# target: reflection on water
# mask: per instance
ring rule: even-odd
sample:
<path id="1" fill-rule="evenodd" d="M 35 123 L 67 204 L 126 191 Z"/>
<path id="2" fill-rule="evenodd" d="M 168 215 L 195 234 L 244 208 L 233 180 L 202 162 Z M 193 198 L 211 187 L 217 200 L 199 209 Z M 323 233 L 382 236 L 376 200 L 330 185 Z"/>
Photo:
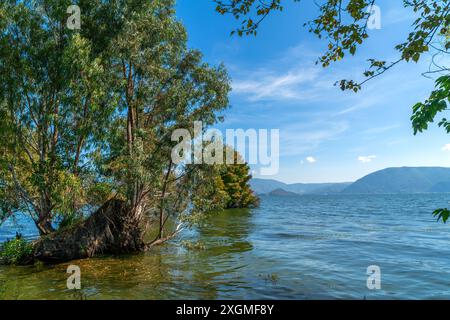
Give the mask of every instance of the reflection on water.
<path id="1" fill-rule="evenodd" d="M 99 299 L 169 299 L 182 297 L 188 299 L 215 299 L 220 297 L 222 292 L 230 292 L 246 287 L 239 270 L 246 266 L 246 262 L 239 257 L 252 249 L 252 244 L 247 240 L 251 227 L 251 213 L 246 210 L 231 210 L 226 212 L 215 214 L 201 226 L 184 234 L 182 238 L 167 245 L 156 248 L 147 254 L 89 259 L 69 262 L 80 266 L 82 273 L 82 293 L 66 290 L 67 270 L 68 263 L 55 266 L 9 267 L 0 267 L 0 297 L 4 299 L 72 299 L 76 298 Z M 200 249 L 186 244 L 195 242 L 205 243 Z"/>
<path id="2" fill-rule="evenodd" d="M 179 238 L 146 254 L 117 257 L 106 257 L 70 262 L 81 267 L 82 292 L 73 292 L 66 289 L 68 263 L 56 266 L 0 267 L 0 298 L 7 299 L 262 299 L 322 299 L 345 298 L 357 299 L 402 298 L 450 298 L 450 231 L 449 226 L 437 224 L 429 213 L 435 208 L 447 205 L 449 195 L 423 195 L 327 196 L 279 197 L 263 197 L 261 208 L 253 210 L 235 210 L 214 214 L 201 226 L 186 232 Z M 371 291 L 366 288 L 366 268 L 374 264 L 380 266 L 382 273 L 382 290 Z M 9 225 L 0 229 L 0 242 L 7 235 L 15 235 L 15 227 Z"/>

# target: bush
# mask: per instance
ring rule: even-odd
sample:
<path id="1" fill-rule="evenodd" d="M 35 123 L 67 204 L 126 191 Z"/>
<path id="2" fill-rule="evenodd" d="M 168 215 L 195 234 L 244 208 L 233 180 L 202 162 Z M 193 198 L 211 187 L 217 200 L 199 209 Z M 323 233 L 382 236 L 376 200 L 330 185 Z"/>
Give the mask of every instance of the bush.
<path id="1" fill-rule="evenodd" d="M 9 240 L 4 243 L 0 245 L 0 263 L 3 264 L 13 265 L 24 264 L 31 262 L 32 258 L 33 247 L 31 243 L 25 240 L 20 237 L 15 237 L 17 238 L 13 240 Z"/>

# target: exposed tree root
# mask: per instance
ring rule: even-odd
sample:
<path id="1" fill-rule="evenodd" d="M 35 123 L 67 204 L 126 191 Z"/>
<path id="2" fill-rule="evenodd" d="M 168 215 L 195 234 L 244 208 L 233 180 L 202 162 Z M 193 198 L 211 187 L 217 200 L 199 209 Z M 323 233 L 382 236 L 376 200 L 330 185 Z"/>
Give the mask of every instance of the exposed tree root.
<path id="1" fill-rule="evenodd" d="M 130 211 L 124 202 L 119 200 L 110 200 L 83 222 L 66 230 L 58 231 L 42 238 L 35 243 L 34 250 L 34 259 L 48 263 L 58 263 L 77 259 L 88 258 L 101 254 L 119 254 L 141 252 L 147 249 L 143 239 L 143 231 L 139 220 L 131 209 Z"/>

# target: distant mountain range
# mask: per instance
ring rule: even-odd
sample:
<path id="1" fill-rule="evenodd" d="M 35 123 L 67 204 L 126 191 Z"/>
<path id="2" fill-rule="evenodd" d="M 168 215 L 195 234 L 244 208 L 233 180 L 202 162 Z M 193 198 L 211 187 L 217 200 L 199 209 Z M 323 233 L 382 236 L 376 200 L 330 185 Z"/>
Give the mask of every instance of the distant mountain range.
<path id="1" fill-rule="evenodd" d="M 353 183 L 322 183 L 306 184 L 302 183 L 292 184 L 287 184 L 275 180 L 255 179 L 250 180 L 251 188 L 258 194 L 269 194 L 275 191 L 279 194 L 283 191 L 288 193 L 299 194 L 322 194 L 339 193 L 352 184 Z"/>
<path id="2" fill-rule="evenodd" d="M 402 167 L 400 168 L 389 168 L 372 173 L 352 183 L 340 183 L 286 184 L 275 180 L 253 179 L 250 182 L 252 189 L 258 194 L 268 194 L 286 196 L 298 194 L 370 194 L 397 193 L 450 193 L 450 168 L 436 167 Z"/>

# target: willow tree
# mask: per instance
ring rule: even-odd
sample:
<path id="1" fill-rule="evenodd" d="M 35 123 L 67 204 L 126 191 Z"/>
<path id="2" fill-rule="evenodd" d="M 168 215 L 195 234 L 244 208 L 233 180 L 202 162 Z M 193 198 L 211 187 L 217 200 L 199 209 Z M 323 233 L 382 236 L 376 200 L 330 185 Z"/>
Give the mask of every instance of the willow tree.
<path id="1" fill-rule="evenodd" d="M 201 181 L 191 179 L 193 174 L 171 162 L 171 131 L 177 128 L 190 128 L 193 121 L 202 121 L 208 126 L 218 121 L 218 113 L 228 106 L 229 79 L 223 67 L 212 67 L 203 62 L 200 52 L 186 48 L 186 31 L 174 16 L 174 0 L 53 1 L 12 1 L 0 3 L 0 73 L 0 106 L 1 124 L 0 201 L 3 218 L 27 211 L 44 237 L 35 244 L 35 257 L 45 261 L 57 261 L 88 257 L 100 252 L 118 253 L 145 250 L 150 245 L 165 240 L 163 230 L 168 218 L 185 211 L 192 188 Z M 81 8 L 81 30 L 71 30 L 66 27 L 68 6 L 75 4 Z M 145 238 L 147 227 L 154 220 L 160 220 L 158 236 L 149 243 Z M 58 217 L 69 220 L 73 217 L 89 216 L 74 225 L 61 224 L 57 233 L 53 230 Z M 188 195 L 181 201 L 179 195 Z"/>
<path id="2" fill-rule="evenodd" d="M 127 116 L 117 118 L 114 124 L 115 129 L 109 138 L 110 151 L 99 157 L 99 163 L 105 175 L 110 178 L 118 193 L 127 203 L 134 218 L 139 224 L 147 211 L 157 211 L 159 226 L 157 241 L 164 238 L 164 223 L 168 216 L 164 213 L 169 201 L 181 206 L 175 211 L 184 211 L 180 203 L 187 205 L 185 201 L 181 201 L 180 196 L 188 183 L 185 168 L 175 165 L 171 158 L 173 143 L 171 139 L 172 132 L 178 128 L 191 128 L 194 121 L 202 121 L 206 127 L 217 122 L 219 112 L 228 106 L 229 79 L 222 65 L 216 68 L 203 64 L 200 52 L 186 48 L 187 35 L 184 28 L 174 17 L 173 0 L 141 2 L 139 8 L 127 15 L 123 28 L 112 43 L 110 64 L 114 80 L 113 90 L 120 93 L 120 113 Z M 177 198 L 167 199 L 175 194 Z M 172 188 L 173 193 L 167 191 Z"/>
<path id="3" fill-rule="evenodd" d="M 5 1 L 0 4 L 0 71 L 2 75 L 0 83 L 0 111 L 2 118 L 0 133 L 1 145 L 0 180 L 2 187 L 0 199 L 3 218 L 21 212 L 27 213 L 33 218 L 40 233 L 44 235 L 54 231 L 52 223 L 56 217 L 74 213 L 87 203 L 87 193 L 94 185 L 95 172 L 88 164 L 89 149 L 104 137 L 105 129 L 113 110 L 108 92 L 105 88 L 107 75 L 99 57 L 93 56 L 90 41 L 66 28 L 66 12 L 69 1 Z"/>

